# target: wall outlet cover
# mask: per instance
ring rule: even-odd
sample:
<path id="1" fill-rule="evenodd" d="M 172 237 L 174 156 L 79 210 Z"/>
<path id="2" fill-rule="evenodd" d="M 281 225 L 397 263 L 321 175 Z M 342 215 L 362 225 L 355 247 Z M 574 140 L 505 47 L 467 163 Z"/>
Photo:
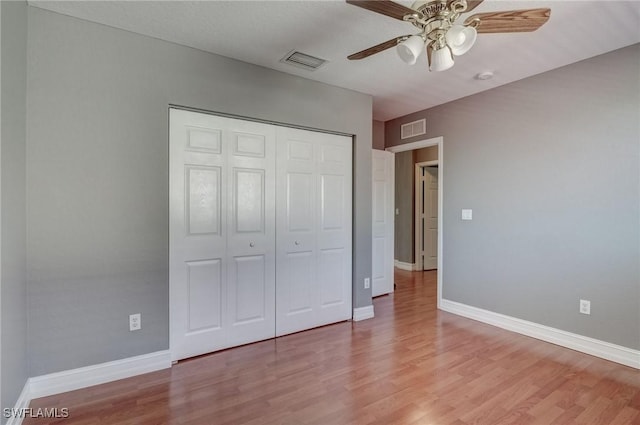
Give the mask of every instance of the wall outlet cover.
<path id="1" fill-rule="evenodd" d="M 580 300 L 579 309 L 580 313 L 588 315 L 590 314 L 590 301 L 588 300 L 581 300 L 583 299 Z"/>
<path id="2" fill-rule="evenodd" d="M 141 314 L 139 313 L 137 314 L 131 314 L 129 317 L 129 325 L 130 331 L 140 330 L 141 328 Z"/>

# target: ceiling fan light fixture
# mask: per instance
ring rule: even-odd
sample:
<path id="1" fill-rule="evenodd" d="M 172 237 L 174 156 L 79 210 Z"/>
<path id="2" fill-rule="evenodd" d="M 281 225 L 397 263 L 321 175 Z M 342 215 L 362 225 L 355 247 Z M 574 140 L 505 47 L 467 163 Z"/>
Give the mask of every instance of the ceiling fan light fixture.
<path id="1" fill-rule="evenodd" d="M 537 30 L 549 20 L 551 8 L 540 8 L 477 13 L 462 21 L 458 21 L 461 15 L 477 8 L 484 0 L 415 0 L 410 8 L 393 0 L 346 0 L 347 3 L 411 24 L 420 31 L 417 35 L 402 35 L 348 56 L 349 60 L 363 59 L 395 46 L 402 60 L 408 64 L 414 64 L 426 46 L 429 69 L 433 71 L 445 71 L 454 65 L 454 56 L 462 55 L 471 49 L 479 33 L 507 33 L 530 32 Z"/>
<path id="2" fill-rule="evenodd" d="M 422 37 L 418 35 L 414 35 L 401 42 L 397 47 L 397 52 L 401 59 L 406 63 L 410 65 L 415 64 L 418 58 L 422 53 L 424 51 L 425 43 Z"/>
<path id="3" fill-rule="evenodd" d="M 446 70 L 450 68 L 454 65 L 454 62 L 451 51 L 448 46 L 444 46 L 436 50 L 433 50 L 431 54 L 430 67 L 430 71 L 435 71 L 437 72 Z"/>
<path id="4" fill-rule="evenodd" d="M 445 36 L 446 42 L 450 48 L 453 55 L 459 56 L 469 51 L 476 41 L 477 36 L 477 32 L 475 28 L 471 26 L 453 25 L 447 32 Z"/>

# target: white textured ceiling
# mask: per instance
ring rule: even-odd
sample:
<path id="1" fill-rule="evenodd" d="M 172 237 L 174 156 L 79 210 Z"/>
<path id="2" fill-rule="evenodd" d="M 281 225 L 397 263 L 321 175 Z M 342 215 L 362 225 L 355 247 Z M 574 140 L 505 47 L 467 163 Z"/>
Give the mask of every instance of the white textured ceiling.
<path id="1" fill-rule="evenodd" d="M 316 1 L 298 0 L 294 1 L 90 1 L 29 1 L 30 5 L 195 48 L 337 86 L 373 95 L 373 115 L 376 120 L 385 121 L 636 43 L 640 42 L 640 1 L 577 1 L 573 0 L 519 1 L 485 0 L 473 13 L 501 10 L 547 7 L 551 8 L 551 19 L 541 28 L 533 33 L 481 34 L 471 51 L 457 59 L 453 69 L 438 73 L 429 72 L 424 54 L 414 66 L 403 64 L 393 48 L 360 61 L 347 61 L 348 55 L 397 36 L 414 33 L 412 25 L 335 0 Z M 327 64 L 315 71 L 308 71 L 278 62 L 284 55 L 294 49 L 329 60 Z M 481 71 L 492 71 L 495 75 L 492 80 L 480 81 L 473 78 Z M 412 1 L 398 1 L 409 7 Z"/>

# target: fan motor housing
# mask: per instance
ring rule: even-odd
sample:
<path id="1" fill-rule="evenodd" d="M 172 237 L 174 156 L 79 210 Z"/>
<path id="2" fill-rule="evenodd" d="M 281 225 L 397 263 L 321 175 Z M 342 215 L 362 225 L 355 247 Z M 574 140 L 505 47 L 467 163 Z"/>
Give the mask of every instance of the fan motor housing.
<path id="1" fill-rule="evenodd" d="M 429 1 L 419 0 L 414 2 L 411 8 L 420 12 L 421 12 L 426 20 L 430 19 L 438 15 L 448 12 L 447 2 L 442 0 Z"/>

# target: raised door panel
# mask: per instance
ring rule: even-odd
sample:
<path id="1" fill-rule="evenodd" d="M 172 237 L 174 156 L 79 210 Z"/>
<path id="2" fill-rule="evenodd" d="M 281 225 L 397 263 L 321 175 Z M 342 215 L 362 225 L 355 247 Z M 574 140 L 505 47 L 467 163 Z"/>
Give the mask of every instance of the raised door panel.
<path id="1" fill-rule="evenodd" d="M 300 251 L 298 252 L 292 252 L 288 254 L 284 263 L 287 269 L 281 270 L 283 278 L 278 281 L 279 288 L 284 295 L 281 299 L 283 309 L 286 316 L 298 316 L 302 313 L 310 312 L 313 308 L 315 300 L 314 288 L 313 284 L 315 280 L 315 260 L 312 251 Z"/>
<path id="2" fill-rule="evenodd" d="M 244 156 L 261 158 L 265 158 L 267 150 L 267 137 L 263 134 L 244 133 L 239 131 L 234 133 L 233 147 L 233 155 L 238 156 Z M 262 130 L 256 130 L 259 132 Z"/>
<path id="3" fill-rule="evenodd" d="M 384 225 L 387 220 L 385 208 L 386 190 L 386 185 L 384 180 L 376 180 L 375 177 L 373 181 L 372 206 L 372 221 L 373 225 Z"/>
<path id="4" fill-rule="evenodd" d="M 230 345 L 238 345 L 269 338 L 274 336 L 273 299 L 267 292 L 273 290 L 269 283 L 270 278 L 267 274 L 268 269 L 264 255 L 234 257 L 231 266 L 233 270 L 228 273 L 234 277 L 234 282 L 230 287 L 229 298 L 230 330 L 229 339 Z"/>
<path id="5" fill-rule="evenodd" d="M 186 166 L 186 194 L 187 198 L 186 205 L 186 231 L 188 235 L 202 235 L 206 234 L 215 235 L 219 235 L 221 231 L 221 207 L 220 203 L 221 193 L 221 171 L 220 167 L 208 167 Z"/>
<path id="6" fill-rule="evenodd" d="M 231 301 L 236 305 L 235 314 L 232 318 L 232 324 L 235 326 L 240 325 L 258 320 L 264 320 L 267 309 L 264 302 L 265 296 L 265 258 L 261 255 L 256 256 L 240 257 L 234 258 L 235 273 L 237 277 L 237 282 L 234 293 L 230 297 Z"/>
<path id="7" fill-rule="evenodd" d="M 265 214 L 266 216 L 264 195 L 265 189 L 265 170 L 245 169 L 234 169 L 233 195 L 234 202 L 233 209 L 236 214 L 232 217 L 236 234 L 251 233 L 265 234 Z"/>
<path id="8" fill-rule="evenodd" d="M 199 261 L 187 262 L 188 277 L 187 282 L 188 306 L 188 332 L 191 333 L 212 330 L 218 330 L 222 328 L 222 318 L 224 309 L 222 293 L 222 264 L 221 259 L 212 259 Z"/>
<path id="9" fill-rule="evenodd" d="M 385 265 L 385 256 L 387 251 L 386 246 L 386 238 L 383 236 L 375 237 L 374 235 L 372 243 L 372 281 L 374 282 L 379 281 L 384 279 L 386 274 Z M 373 291 L 372 294 L 374 296 L 380 295 Z"/>
<path id="10" fill-rule="evenodd" d="M 313 193 L 314 183 L 314 176 L 310 173 L 293 172 L 291 173 L 286 173 L 286 198 L 287 202 L 285 210 L 287 231 L 293 233 L 312 232 L 314 229 Z"/>
<path id="11" fill-rule="evenodd" d="M 346 176 L 342 175 L 320 175 L 320 211 L 321 221 L 320 225 L 323 232 L 332 231 L 343 232 L 349 217 L 345 217 L 346 210 L 345 205 L 348 202 L 345 198 L 346 192 Z"/>
<path id="12" fill-rule="evenodd" d="M 188 126 L 186 127 L 187 135 L 186 151 L 199 151 L 201 152 L 218 154 L 222 153 L 222 130 L 219 128 L 212 128 Z"/>
<path id="13" fill-rule="evenodd" d="M 346 253 L 341 247 L 337 249 L 324 249 L 319 251 L 318 267 L 319 281 L 323 283 L 320 287 L 320 307 L 324 309 L 345 303 L 348 296 L 349 288 L 344 286 L 343 277 L 346 271 L 347 260 L 345 262 Z"/>

